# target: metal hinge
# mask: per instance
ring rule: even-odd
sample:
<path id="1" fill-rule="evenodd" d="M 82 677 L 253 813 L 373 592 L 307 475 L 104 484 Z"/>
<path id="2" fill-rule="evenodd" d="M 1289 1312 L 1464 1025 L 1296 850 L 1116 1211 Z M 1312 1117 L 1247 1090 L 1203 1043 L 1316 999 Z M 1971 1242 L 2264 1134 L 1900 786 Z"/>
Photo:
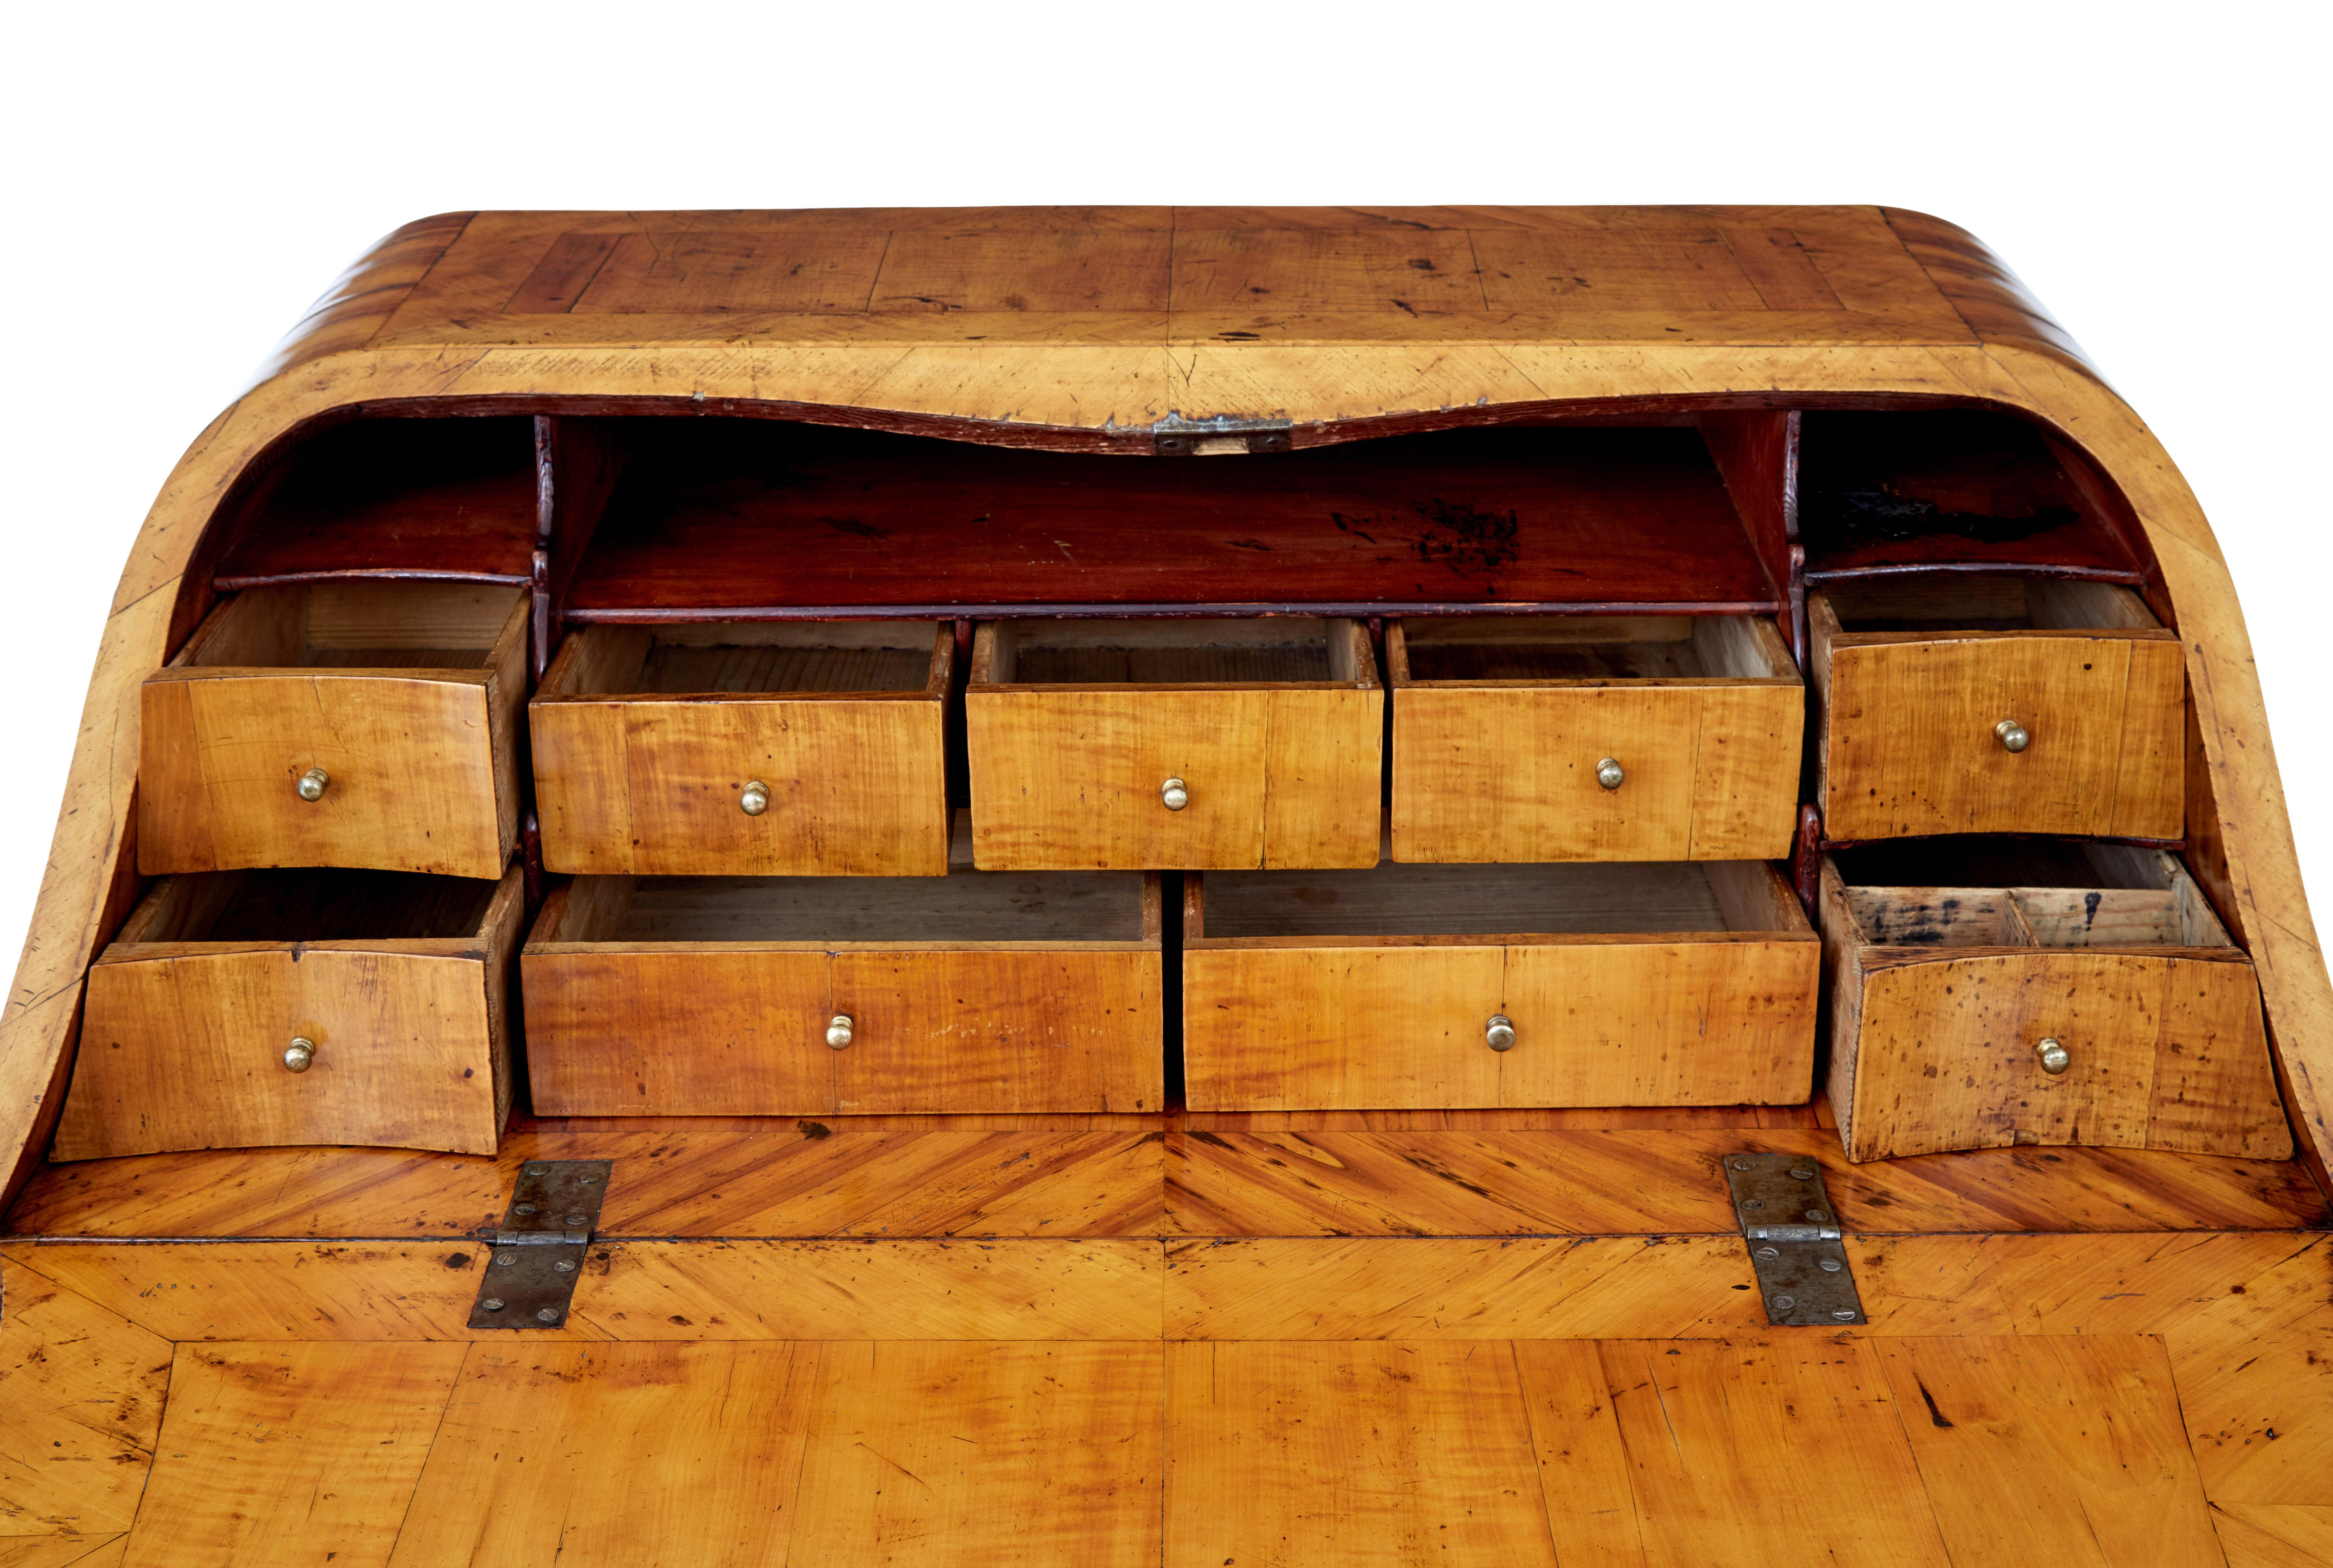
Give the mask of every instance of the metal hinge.
<path id="1" fill-rule="evenodd" d="M 509 1206 L 490 1252 L 469 1322 L 473 1329 L 537 1329 L 562 1326 L 569 1317 L 573 1293 L 599 1219 L 612 1165 L 610 1160 L 527 1161 L 521 1169 Z"/>
<path id="2" fill-rule="evenodd" d="M 1867 1323 L 1834 1210 L 1829 1204 L 1819 1163 L 1810 1157 L 1768 1153 L 1741 1153 L 1726 1156 L 1723 1166 L 1771 1326 L 1838 1326 Z"/>
<path id="3" fill-rule="evenodd" d="M 1292 447 L 1290 419 L 1253 419 L 1220 415 L 1193 421 L 1176 412 L 1153 425 L 1154 449 L 1157 456 L 1205 456 L 1286 452 Z"/>

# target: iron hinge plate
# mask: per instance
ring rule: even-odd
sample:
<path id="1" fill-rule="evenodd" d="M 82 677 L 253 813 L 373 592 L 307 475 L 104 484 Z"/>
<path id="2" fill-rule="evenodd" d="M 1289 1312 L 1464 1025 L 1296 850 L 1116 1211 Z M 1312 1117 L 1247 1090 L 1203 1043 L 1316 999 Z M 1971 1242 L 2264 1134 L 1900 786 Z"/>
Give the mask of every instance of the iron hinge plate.
<path id="1" fill-rule="evenodd" d="M 1747 1151 L 1727 1156 L 1723 1165 L 1770 1325 L 1839 1327 L 1867 1323 L 1836 1215 L 1828 1198 L 1819 1164 L 1812 1157 Z"/>
<path id="2" fill-rule="evenodd" d="M 474 1329 L 544 1329 L 564 1326 L 571 1309 L 573 1294 L 599 1220 L 613 1163 L 608 1160 L 527 1161 L 522 1166 L 510 1203 L 489 1252 L 468 1325 Z"/>
<path id="3" fill-rule="evenodd" d="M 1155 454 L 1164 457 L 1207 456 L 1287 452 L 1293 447 L 1290 419 L 1255 419 L 1220 415 L 1195 420 L 1173 413 L 1152 427 Z"/>

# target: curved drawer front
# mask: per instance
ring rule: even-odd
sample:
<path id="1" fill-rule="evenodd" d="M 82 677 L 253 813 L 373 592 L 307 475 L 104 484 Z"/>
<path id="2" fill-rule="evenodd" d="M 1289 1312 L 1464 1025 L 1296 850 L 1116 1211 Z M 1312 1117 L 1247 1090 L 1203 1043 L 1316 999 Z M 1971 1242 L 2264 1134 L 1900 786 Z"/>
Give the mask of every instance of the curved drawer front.
<path id="1" fill-rule="evenodd" d="M 2104 950 L 1911 955 L 1906 949 L 1863 949 L 1834 1002 L 1834 1092 L 1850 1159 L 1864 1159 L 2017 1144 L 2117 1146 L 2270 1159 L 2288 1158 L 2292 1148 L 2269 1061 L 2258 988 L 2251 964 L 2237 952 L 2156 953 Z"/>
<path id="2" fill-rule="evenodd" d="M 533 750 L 546 869 L 556 872 L 593 874 L 940 875 L 946 870 L 947 839 L 943 705 L 940 701 L 740 698 L 691 700 L 537 701 L 531 708 Z M 760 811 L 743 809 L 749 787 L 759 784 Z"/>

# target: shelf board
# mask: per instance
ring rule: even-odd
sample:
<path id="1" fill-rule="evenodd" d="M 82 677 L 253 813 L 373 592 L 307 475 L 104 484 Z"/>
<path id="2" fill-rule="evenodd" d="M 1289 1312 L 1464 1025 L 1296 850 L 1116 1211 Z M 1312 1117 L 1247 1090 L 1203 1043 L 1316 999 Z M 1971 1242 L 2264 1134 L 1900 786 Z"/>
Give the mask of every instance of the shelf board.
<path id="1" fill-rule="evenodd" d="M 1506 429 L 1427 434 L 1290 453 L 1215 459 L 1043 453 L 850 429 L 713 418 L 642 422 L 627 433 L 635 448 L 566 606 L 578 622 L 828 613 L 955 615 L 1167 612 L 1253 613 L 1282 609 L 1389 614 L 1487 608 L 1581 610 L 1655 606 L 1670 612 L 1772 612 L 1780 604 L 1698 434 L 1690 428 Z"/>
<path id="2" fill-rule="evenodd" d="M 538 520 L 531 418 L 496 418 L 365 419 L 324 431 L 302 446 L 275 486 L 262 495 L 249 525 L 216 572 L 216 585 L 224 590 L 334 578 L 389 577 L 529 583 Z"/>
<path id="3" fill-rule="evenodd" d="M 2000 415 L 1962 411 L 1824 412 L 1805 415 L 1800 472 L 1800 527 L 1807 553 L 1806 578 L 1810 583 L 1914 572 L 1940 571 L 2024 572 L 2136 584 L 2145 572 L 2122 534 L 2069 471 L 2036 428 Z"/>

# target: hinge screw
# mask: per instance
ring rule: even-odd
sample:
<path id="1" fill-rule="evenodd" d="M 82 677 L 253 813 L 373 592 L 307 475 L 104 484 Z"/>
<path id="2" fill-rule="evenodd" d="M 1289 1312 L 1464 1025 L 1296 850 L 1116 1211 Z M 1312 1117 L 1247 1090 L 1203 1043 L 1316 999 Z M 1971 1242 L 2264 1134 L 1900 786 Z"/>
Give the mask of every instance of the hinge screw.
<path id="1" fill-rule="evenodd" d="M 1741 1207 L 1746 1210 L 1756 1210 L 1761 1209 L 1764 1207 L 1762 1199 L 1753 1198 L 1743 1199 Z"/>
<path id="2" fill-rule="evenodd" d="M 565 1223 L 570 1226 L 581 1226 L 586 1224 L 589 1217 L 581 1213 L 572 1213 L 565 1216 Z"/>
<path id="3" fill-rule="evenodd" d="M 537 1320 L 548 1323 L 559 1321 L 560 1313 L 553 1308 L 542 1308 L 534 1314 Z"/>
<path id="4" fill-rule="evenodd" d="M 529 1204 L 518 1204 L 514 1206 L 513 1212 L 519 1215 L 533 1215 L 536 1211 L 535 1206 Z"/>
<path id="5" fill-rule="evenodd" d="M 1762 1246 L 1755 1250 L 1755 1255 L 1762 1259 L 1771 1260 L 1779 1257 L 1779 1249 L 1771 1246 Z"/>
<path id="6" fill-rule="evenodd" d="M 528 1168 L 528 1175 L 542 1176 L 548 1173 L 548 1167 L 541 1165 L 533 1165 Z"/>
<path id="7" fill-rule="evenodd" d="M 1734 1170 L 1747 1171 L 1752 1169 L 1754 1163 L 1750 1158 L 1738 1158 L 1730 1162 Z"/>
<path id="8" fill-rule="evenodd" d="M 554 1262 L 553 1267 L 558 1272 L 573 1272 L 577 1265 L 573 1260 L 562 1259 Z"/>
<path id="9" fill-rule="evenodd" d="M 1842 1267 L 1840 1262 L 1835 1259 L 1825 1258 L 1819 1260 L 1819 1267 L 1823 1271 L 1829 1273 L 1836 1273 L 1840 1271 Z"/>
<path id="10" fill-rule="evenodd" d="M 1857 1314 L 1853 1309 L 1834 1309 L 1832 1315 L 1836 1321 L 1845 1322 L 1852 1322 Z"/>
<path id="11" fill-rule="evenodd" d="M 1811 1180 L 1816 1173 L 1810 1169 L 1800 1168 L 1791 1169 L 1789 1174 L 1795 1179 L 1805 1180 Z"/>
<path id="12" fill-rule="evenodd" d="M 490 1311 L 500 1311 L 505 1306 L 504 1302 L 499 1298 L 488 1298 L 480 1303 L 484 1310 Z"/>
<path id="13" fill-rule="evenodd" d="M 1794 1309 L 1797 1303 L 1794 1297 L 1790 1295 L 1777 1295 L 1771 1300 L 1774 1311 L 1786 1313 Z"/>
<path id="14" fill-rule="evenodd" d="M 519 1255 L 514 1251 L 504 1251 L 496 1254 L 494 1262 L 500 1266 L 509 1266 L 516 1265 L 519 1261 Z"/>
<path id="15" fill-rule="evenodd" d="M 1832 1218 L 1827 1211 L 1818 1208 L 1808 1210 L 1806 1216 L 1809 1221 L 1818 1223 L 1827 1223 Z"/>

